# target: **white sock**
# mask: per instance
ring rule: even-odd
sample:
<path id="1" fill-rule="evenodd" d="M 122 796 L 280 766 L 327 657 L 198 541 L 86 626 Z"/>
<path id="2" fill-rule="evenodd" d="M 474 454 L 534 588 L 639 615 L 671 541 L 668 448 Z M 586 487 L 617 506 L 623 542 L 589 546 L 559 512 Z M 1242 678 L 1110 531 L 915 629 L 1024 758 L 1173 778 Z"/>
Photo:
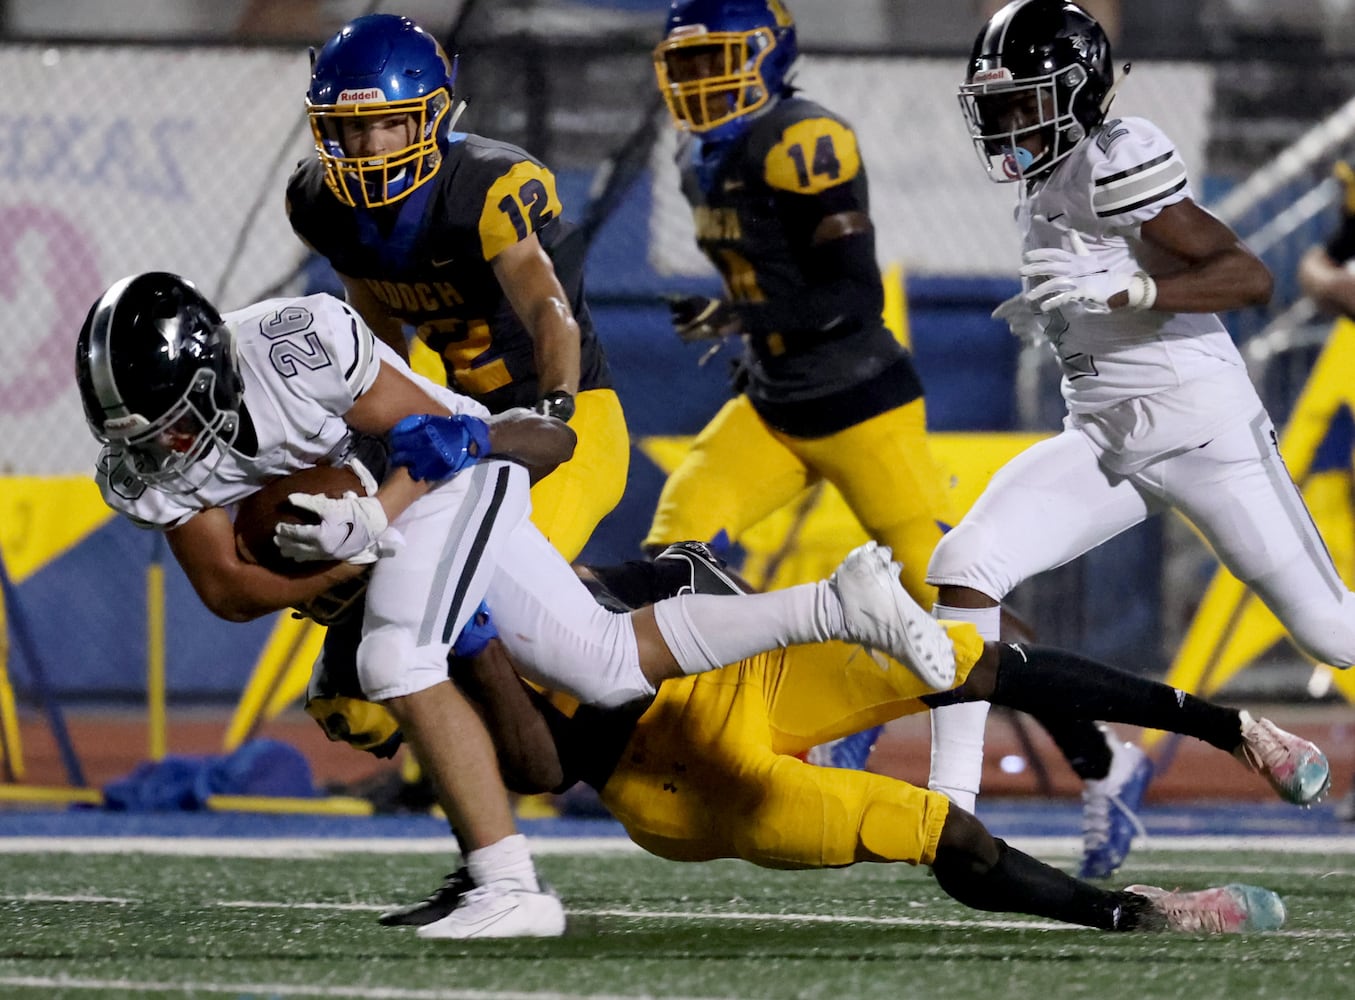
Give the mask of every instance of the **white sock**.
<path id="1" fill-rule="evenodd" d="M 734 596 L 687 594 L 661 601 L 653 605 L 658 628 L 684 674 L 694 674 L 716 669 L 755 654 L 782 646 L 827 641 L 843 629 L 842 609 L 835 592 L 825 580 L 761 594 Z"/>
<path id="2" fill-rule="evenodd" d="M 960 808 L 973 813 L 981 782 L 985 726 L 990 706 L 988 702 L 971 702 L 934 709 L 931 713 L 931 761 L 928 788 L 945 794 Z M 976 609 L 950 607 L 938 604 L 933 607 L 933 617 L 973 623 L 984 639 L 995 640 L 999 638 L 1000 620 L 1000 607 Z"/>
<path id="3" fill-rule="evenodd" d="M 504 888 L 519 888 L 534 892 L 540 892 L 540 886 L 525 836 L 516 834 L 504 838 L 488 846 L 470 851 L 465 856 L 466 866 L 475 886 L 484 886 L 494 883 L 511 883 Z"/>

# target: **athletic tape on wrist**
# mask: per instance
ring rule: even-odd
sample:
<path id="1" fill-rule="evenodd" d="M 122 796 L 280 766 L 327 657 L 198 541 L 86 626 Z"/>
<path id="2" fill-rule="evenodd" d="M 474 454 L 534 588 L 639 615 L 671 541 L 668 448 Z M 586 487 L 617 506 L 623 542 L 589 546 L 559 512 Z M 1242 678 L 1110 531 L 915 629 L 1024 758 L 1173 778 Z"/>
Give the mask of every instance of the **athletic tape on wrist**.
<path id="1" fill-rule="evenodd" d="M 1153 278 L 1145 272 L 1139 271 L 1132 275 L 1127 289 L 1128 307 L 1140 311 L 1151 309 L 1155 303 L 1157 292 L 1157 285 Z"/>

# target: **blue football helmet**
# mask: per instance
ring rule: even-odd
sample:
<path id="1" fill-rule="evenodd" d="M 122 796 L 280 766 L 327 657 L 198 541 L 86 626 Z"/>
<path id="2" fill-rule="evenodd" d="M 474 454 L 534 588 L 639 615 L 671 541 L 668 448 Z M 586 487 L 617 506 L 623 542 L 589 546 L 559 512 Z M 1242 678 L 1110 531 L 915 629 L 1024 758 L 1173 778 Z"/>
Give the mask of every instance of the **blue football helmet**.
<path id="1" fill-rule="evenodd" d="M 794 20 L 781 0 L 673 0 L 663 39 L 653 53 L 658 85 L 677 127 L 712 140 L 731 138 L 747 126 L 748 118 L 785 92 L 798 52 Z"/>
<path id="2" fill-rule="evenodd" d="M 1073 151 L 1103 120 L 1116 90 L 1109 40 L 1098 22 L 1070 0 L 1012 0 L 991 17 L 975 38 L 964 85 L 959 88 L 959 98 L 974 144 L 992 179 L 1001 182 L 1035 177 L 1048 171 Z M 1021 143 L 1035 133 L 1042 139 L 1040 152 L 1025 149 Z"/>
<path id="3" fill-rule="evenodd" d="M 324 167 L 328 186 L 340 201 L 350 206 L 377 207 L 397 202 L 433 177 L 446 151 L 451 124 L 456 61 L 449 59 L 436 39 L 405 16 L 372 13 L 349 22 L 315 55 L 306 104 L 318 156 Z M 396 144 L 375 152 L 361 148 L 364 133 L 374 130 L 378 134 L 398 129 Z"/>
<path id="4" fill-rule="evenodd" d="M 137 480 L 168 492 L 188 492 L 207 478 L 225 456 L 238 434 L 244 386 L 236 360 L 234 334 L 211 303 L 188 280 L 165 272 L 149 272 L 122 279 L 109 288 L 91 308 L 77 339 L 76 378 L 86 418 L 95 438 L 121 453 Z"/>

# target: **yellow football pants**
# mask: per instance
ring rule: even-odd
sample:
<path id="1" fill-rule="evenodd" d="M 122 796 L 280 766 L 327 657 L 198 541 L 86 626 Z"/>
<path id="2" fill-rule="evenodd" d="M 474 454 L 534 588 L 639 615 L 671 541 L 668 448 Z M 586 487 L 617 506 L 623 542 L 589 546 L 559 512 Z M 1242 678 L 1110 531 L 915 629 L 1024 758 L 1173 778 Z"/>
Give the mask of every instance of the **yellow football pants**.
<path id="1" fill-rule="evenodd" d="M 697 437 L 686 457 L 665 483 L 645 545 L 659 547 L 687 539 L 710 540 L 723 530 L 733 539 L 822 479 L 834 485 L 869 535 L 893 550 L 894 557 L 903 564 L 902 584 L 922 607 L 931 608 L 937 591 L 924 580 L 928 563 L 945 525 L 952 523 L 941 473 L 930 452 L 926 436 L 925 402 L 919 399 L 831 435 L 812 439 L 796 438 L 773 430 L 758 416 L 746 396 L 740 395 L 727 403 Z"/>
<path id="2" fill-rule="evenodd" d="M 579 393 L 576 399 L 576 412 L 569 422 L 579 438 L 574 455 L 531 488 L 532 521 L 566 560 L 573 561 L 581 551 L 599 522 L 614 508 L 621 498 L 627 481 L 630 450 L 628 430 L 618 397 L 612 389 L 594 389 Z"/>
<path id="3" fill-rule="evenodd" d="M 817 767 L 790 756 L 833 739 L 928 708 L 919 698 L 931 690 L 900 664 L 856 646 L 828 643 L 785 648 L 753 657 L 717 671 L 663 682 L 602 791 L 601 799 L 638 845 L 659 856 L 683 862 L 735 857 L 766 867 L 788 869 L 839 866 L 865 861 L 931 864 L 950 804 L 944 795 L 870 772 Z M 957 651 L 957 684 L 962 683 L 982 653 L 985 644 L 971 624 L 946 623 Z"/>

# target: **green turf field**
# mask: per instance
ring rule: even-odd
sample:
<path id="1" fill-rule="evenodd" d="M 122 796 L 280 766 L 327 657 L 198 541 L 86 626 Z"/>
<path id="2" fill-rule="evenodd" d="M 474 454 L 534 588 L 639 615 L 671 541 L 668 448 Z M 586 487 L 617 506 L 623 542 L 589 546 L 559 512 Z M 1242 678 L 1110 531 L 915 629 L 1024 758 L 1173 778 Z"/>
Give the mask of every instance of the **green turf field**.
<path id="1" fill-rule="evenodd" d="M 437 854 L 347 854 L 342 843 L 319 841 L 280 851 L 281 857 L 218 856 L 251 851 L 250 843 L 188 846 L 201 856 L 124 853 L 7 853 L 0 857 L 0 997 L 356 997 L 404 1000 L 576 997 L 851 998 L 1132 998 L 1320 1000 L 1348 996 L 1355 959 L 1355 855 L 1329 853 L 1289 840 L 1267 850 L 1152 850 L 1136 852 L 1118 885 L 1136 881 L 1191 888 L 1237 880 L 1267 885 L 1284 895 L 1291 915 L 1286 930 L 1273 934 L 1216 938 L 1169 935 L 1114 935 L 968 910 L 946 898 L 925 871 L 876 865 L 829 872 L 777 873 L 733 862 L 682 866 L 628 851 L 576 854 L 539 853 L 539 868 L 566 898 L 572 926 L 563 940 L 466 943 L 424 942 L 407 929 L 381 928 L 374 917 L 383 904 L 421 897 L 438 883 L 447 861 Z"/>

